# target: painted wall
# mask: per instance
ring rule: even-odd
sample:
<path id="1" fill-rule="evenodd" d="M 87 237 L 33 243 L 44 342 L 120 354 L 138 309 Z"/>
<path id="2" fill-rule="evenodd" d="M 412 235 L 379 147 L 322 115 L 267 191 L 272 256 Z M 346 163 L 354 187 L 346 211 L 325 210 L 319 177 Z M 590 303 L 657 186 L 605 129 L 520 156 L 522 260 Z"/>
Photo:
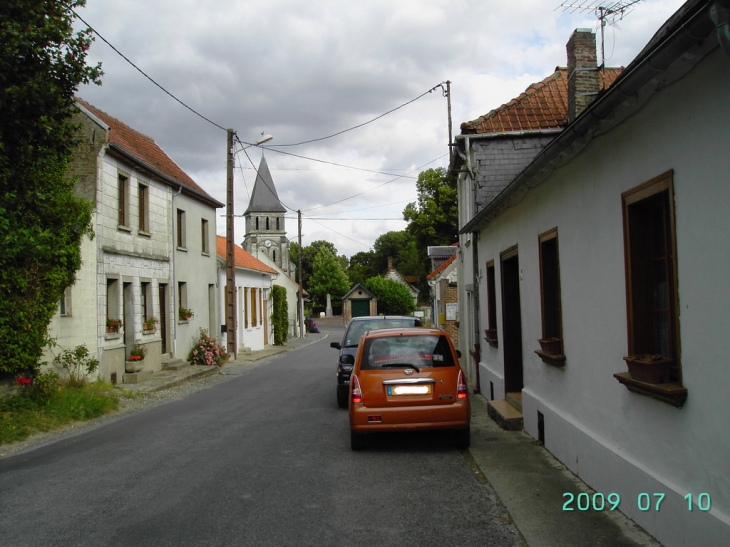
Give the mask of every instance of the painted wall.
<path id="1" fill-rule="evenodd" d="M 598 493 L 621 493 L 621 510 L 667 546 L 727 544 L 730 537 L 730 478 L 727 471 L 730 437 L 724 433 L 727 422 L 727 385 L 730 375 L 724 348 L 729 325 L 730 293 L 723 278 L 730 267 L 727 236 L 730 231 L 727 138 L 730 119 L 730 74 L 727 55 L 716 49 L 688 76 L 667 87 L 618 127 L 598 137 L 578 156 L 501 215 L 479 235 L 479 271 L 490 258 L 495 261 L 498 325 L 502 317 L 500 252 L 518 245 L 524 370 L 523 410 L 526 432 L 538 436 L 537 412 L 544 414 L 545 446 Z M 680 332 L 683 384 L 688 390 L 688 400 L 681 409 L 629 391 L 612 376 L 627 369 L 622 357 L 628 353 L 621 193 L 670 170 L 674 170 Z M 543 363 L 534 352 L 541 334 L 538 234 L 558 227 L 564 346 L 567 361 L 563 370 Z M 504 398 L 504 375 L 502 328 L 497 350 L 483 344 L 481 367 L 482 393 L 489 394 L 489 381 L 495 386 L 495 398 Z M 639 511 L 638 498 L 641 493 L 665 493 L 661 510 Z M 712 511 L 688 510 L 685 494 L 707 493 L 711 499 Z M 485 276 L 480 277 L 480 322 L 486 326 Z"/>

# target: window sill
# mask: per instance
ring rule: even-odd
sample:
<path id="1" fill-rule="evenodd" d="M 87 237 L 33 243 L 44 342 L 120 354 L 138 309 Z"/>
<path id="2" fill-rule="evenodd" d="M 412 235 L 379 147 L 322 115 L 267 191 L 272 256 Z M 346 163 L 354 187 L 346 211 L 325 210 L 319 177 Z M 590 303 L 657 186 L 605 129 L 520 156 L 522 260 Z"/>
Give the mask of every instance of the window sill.
<path id="1" fill-rule="evenodd" d="M 202 251 L 201 254 L 203 256 L 209 257 L 210 255 L 210 253 L 206 251 Z"/>
<path id="2" fill-rule="evenodd" d="M 535 350 L 535 352 L 540 358 L 543 362 L 549 365 L 561 368 L 565 367 L 566 360 L 566 356 L 563 354 L 549 354 L 544 352 L 540 350 Z"/>
<path id="3" fill-rule="evenodd" d="M 118 226 L 117 230 L 126 232 L 131 233 L 132 231 L 130 227 L 125 225 L 118 225 Z"/>
<path id="4" fill-rule="evenodd" d="M 183 252 L 187 252 L 187 247 L 177 246 L 176 250 Z"/>
<path id="5" fill-rule="evenodd" d="M 156 333 L 157 329 L 143 329 L 142 332 L 143 335 L 153 335 Z"/>
<path id="6" fill-rule="evenodd" d="M 153 235 L 149 232 L 143 230 L 139 230 L 138 233 L 139 236 L 147 238 L 151 238 L 152 236 Z"/>
<path id="7" fill-rule="evenodd" d="M 630 391 L 653 398 L 681 409 L 686 400 L 688 393 L 687 389 L 677 383 L 651 384 L 633 379 L 628 372 L 614 373 L 615 378 Z"/>
<path id="8" fill-rule="evenodd" d="M 106 333 L 104 338 L 106 339 L 104 340 L 115 340 L 120 338 L 121 336 L 122 335 L 118 332 L 114 332 L 110 333 Z"/>

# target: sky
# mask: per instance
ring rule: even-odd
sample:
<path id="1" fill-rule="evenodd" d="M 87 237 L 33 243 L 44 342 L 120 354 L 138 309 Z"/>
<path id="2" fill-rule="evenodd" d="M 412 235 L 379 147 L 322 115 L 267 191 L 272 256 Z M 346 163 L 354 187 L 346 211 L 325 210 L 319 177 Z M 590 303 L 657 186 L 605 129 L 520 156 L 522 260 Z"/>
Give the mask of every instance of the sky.
<path id="1" fill-rule="evenodd" d="M 600 58 L 600 27 L 595 10 L 565 6 L 632 5 L 622 19 L 604 29 L 606 66 L 627 66 L 665 21 L 683 4 L 683 0 L 585 0 L 574 3 L 558 0 L 268 0 L 90 0 L 77 14 L 98 33 L 86 62 L 103 64 L 102 86 L 80 86 L 78 96 L 151 138 L 195 181 L 222 204 L 226 201 L 226 128 L 233 128 L 240 143 L 253 143 L 264 134 L 274 137 L 261 148 L 237 144 L 234 176 L 234 215 L 245 213 L 263 152 L 281 201 L 288 210 L 286 224 L 289 240 L 297 241 L 297 210 L 302 212 L 302 245 L 325 239 L 346 257 L 372 249 L 373 242 L 383 233 L 406 229 L 402 210 L 417 199 L 416 179 L 422 170 L 448 166 L 448 103 L 442 89 L 451 81 L 452 132 L 457 136 L 461 123 L 473 120 L 504 104 L 567 63 L 565 45 L 575 28 L 590 28 L 596 32 Z M 236 243 L 241 244 L 245 233 L 244 218 L 235 218 Z M 218 210 L 217 234 L 225 236 L 225 207 Z"/>

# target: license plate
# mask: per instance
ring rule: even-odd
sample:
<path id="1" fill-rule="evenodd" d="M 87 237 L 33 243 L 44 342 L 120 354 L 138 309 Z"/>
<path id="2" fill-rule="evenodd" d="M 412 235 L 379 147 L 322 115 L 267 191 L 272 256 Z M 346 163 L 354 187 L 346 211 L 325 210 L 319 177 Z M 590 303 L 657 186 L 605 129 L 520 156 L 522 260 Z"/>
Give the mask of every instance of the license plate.
<path id="1" fill-rule="evenodd" d="M 387 392 L 388 396 L 415 395 L 428 395 L 432 393 L 432 384 L 427 384 L 423 385 L 387 385 Z"/>

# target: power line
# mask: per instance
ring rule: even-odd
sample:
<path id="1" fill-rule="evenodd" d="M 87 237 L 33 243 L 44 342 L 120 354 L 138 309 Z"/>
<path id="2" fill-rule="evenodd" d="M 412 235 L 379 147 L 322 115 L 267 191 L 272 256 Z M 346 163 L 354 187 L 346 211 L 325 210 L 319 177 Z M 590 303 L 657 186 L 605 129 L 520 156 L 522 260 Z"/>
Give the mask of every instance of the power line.
<path id="1" fill-rule="evenodd" d="M 89 28 L 96 35 L 119 55 L 128 63 L 146 78 L 165 93 L 194 114 L 216 127 L 224 131 L 227 131 L 227 129 L 204 116 L 183 102 L 148 75 L 137 66 L 114 46 L 85 21 L 76 11 L 72 10 L 75 16 Z"/>
<path id="2" fill-rule="evenodd" d="M 416 101 L 440 87 L 443 89 L 443 84 L 446 82 L 442 82 L 415 98 L 376 117 L 370 120 L 327 136 L 300 142 L 299 143 L 285 144 L 271 145 L 271 147 L 287 147 L 303 145 L 328 139 L 362 127 L 371 123 Z"/>
<path id="3" fill-rule="evenodd" d="M 401 178 L 407 178 L 406 175 L 400 175 L 391 180 L 369 189 L 364 191 L 331 203 L 329 204 L 311 208 L 305 211 L 311 211 L 331 206 L 354 198 L 374 190 L 391 183 Z M 444 157 L 450 155 L 447 153 L 426 163 L 421 166 L 414 169 L 410 172 L 415 172 L 432 163 Z M 418 178 L 416 177 L 407 177 L 408 178 Z"/>

